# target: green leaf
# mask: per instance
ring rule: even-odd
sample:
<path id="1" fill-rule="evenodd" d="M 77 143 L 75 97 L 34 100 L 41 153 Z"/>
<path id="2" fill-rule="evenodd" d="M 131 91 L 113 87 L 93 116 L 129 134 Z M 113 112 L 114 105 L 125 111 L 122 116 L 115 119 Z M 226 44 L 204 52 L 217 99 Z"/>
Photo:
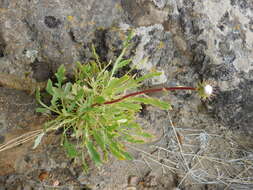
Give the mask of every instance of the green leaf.
<path id="1" fill-rule="evenodd" d="M 86 112 L 88 112 L 92 110 L 93 108 L 86 106 L 81 107 L 79 110 L 78 108 L 78 113 L 81 115 Z M 86 119 L 88 120 L 91 118 Z M 87 117 L 89 116 L 84 116 Z M 83 117 L 83 119 L 84 119 L 84 118 Z"/>
<path id="2" fill-rule="evenodd" d="M 158 107 L 162 109 L 167 110 L 171 109 L 171 105 L 168 103 L 164 101 L 163 101 L 153 98 L 148 97 L 150 98 L 134 97 L 130 99 L 137 102 L 145 103 L 143 104 L 148 104 Z"/>
<path id="3" fill-rule="evenodd" d="M 137 110 L 137 111 L 141 109 L 142 108 L 140 104 L 138 104 L 130 102 L 120 102 L 116 104 L 118 105 L 117 106 L 131 110 Z"/>
<path id="4" fill-rule="evenodd" d="M 125 66 L 129 64 L 130 62 L 131 64 L 132 59 L 126 59 L 128 60 L 124 60 L 120 62 L 117 66 L 116 71 Z"/>
<path id="5" fill-rule="evenodd" d="M 141 126 L 135 122 L 131 122 L 133 123 L 129 123 L 124 127 L 131 129 L 141 130 Z"/>
<path id="6" fill-rule="evenodd" d="M 145 80 L 152 78 L 156 76 L 160 76 L 161 74 L 161 72 L 151 72 L 153 73 L 149 73 L 143 76 L 136 79 L 135 81 L 139 83 L 139 82 L 143 82 Z"/>
<path id="7" fill-rule="evenodd" d="M 85 173 L 88 174 L 89 170 L 89 168 L 85 160 L 83 160 L 83 162 L 82 167 Z"/>
<path id="8" fill-rule="evenodd" d="M 111 132 L 118 128 L 118 125 L 109 125 L 111 126 L 106 126 L 106 129 Z"/>
<path id="9" fill-rule="evenodd" d="M 148 133 L 141 131 L 143 132 L 136 133 L 139 135 L 146 138 L 150 138 L 154 137 L 154 136 Z"/>
<path id="10" fill-rule="evenodd" d="M 135 139 L 135 138 L 129 135 L 126 135 L 125 138 L 128 142 L 133 143 L 144 143 L 144 141 L 139 139 Z"/>
<path id="11" fill-rule="evenodd" d="M 66 117 L 70 116 L 72 115 L 68 112 L 66 111 L 68 110 L 62 109 L 61 111 L 63 116 Z"/>
<path id="12" fill-rule="evenodd" d="M 84 89 L 82 88 L 80 89 L 79 89 L 76 96 L 76 100 L 83 99 L 84 97 Z"/>
<path id="13" fill-rule="evenodd" d="M 36 89 L 35 95 L 36 101 L 40 103 L 41 102 L 41 98 L 40 91 L 39 89 Z"/>
<path id="14" fill-rule="evenodd" d="M 65 79 L 65 70 L 66 72 L 64 65 L 61 65 L 58 69 L 56 74 L 55 75 L 57 79 L 58 83 L 58 87 L 60 87 L 62 83 Z"/>
<path id="15" fill-rule="evenodd" d="M 127 159 L 124 153 L 125 151 L 120 148 L 120 143 L 115 141 L 112 141 L 112 140 L 108 138 L 107 140 L 109 141 L 109 148 L 111 152 L 117 159 L 121 160 L 125 160 Z"/>
<path id="16" fill-rule="evenodd" d="M 67 84 L 66 82 L 66 85 L 64 89 L 64 93 L 67 95 L 71 90 L 72 86 L 72 83 L 68 82 Z"/>
<path id="17" fill-rule="evenodd" d="M 94 98 L 94 103 L 96 103 L 101 104 L 105 102 L 105 100 L 103 96 L 98 96 Z"/>
<path id="18" fill-rule="evenodd" d="M 41 113 L 50 114 L 51 113 L 50 110 L 49 110 L 46 108 L 36 108 L 36 112 Z"/>
<path id="19" fill-rule="evenodd" d="M 140 85 L 137 83 L 136 82 L 134 79 L 130 79 L 127 81 L 122 85 L 114 89 L 113 94 L 120 94 L 126 91 L 126 90 L 135 89 Z"/>
<path id="20" fill-rule="evenodd" d="M 65 95 L 63 89 L 54 87 L 52 87 L 53 92 L 53 96 L 55 96 L 59 98 L 63 98 Z"/>
<path id="21" fill-rule="evenodd" d="M 86 143 L 86 147 L 88 151 L 88 153 L 93 161 L 94 161 L 97 166 L 101 165 L 102 163 L 102 161 L 101 161 L 99 153 L 97 152 L 91 140 L 88 140 Z"/>
<path id="22" fill-rule="evenodd" d="M 76 102 L 74 101 L 69 104 L 71 105 L 68 105 L 67 110 L 69 112 L 73 111 L 77 106 Z"/>
<path id="23" fill-rule="evenodd" d="M 49 78 L 48 80 L 46 88 L 46 91 L 51 95 L 53 95 L 53 91 L 52 86 L 53 88 L 52 82 Z"/>
<path id="24" fill-rule="evenodd" d="M 98 54 L 97 54 L 94 44 L 92 44 L 92 51 L 97 63 L 99 64 L 100 67 L 101 65 Z"/>
<path id="25" fill-rule="evenodd" d="M 135 35 L 133 30 L 129 31 L 129 33 L 126 40 L 125 40 L 123 44 L 125 48 L 126 47 L 128 46 L 130 41 L 134 36 Z"/>
<path id="26" fill-rule="evenodd" d="M 39 89 L 36 89 L 36 91 L 35 98 L 36 96 L 36 101 L 44 107 L 47 108 L 47 109 L 52 111 L 53 110 L 49 108 L 51 107 L 49 107 L 42 102 L 41 99 L 40 93 Z"/>
<path id="27" fill-rule="evenodd" d="M 133 157 L 127 152 L 123 151 L 122 153 L 125 157 L 127 160 L 133 160 Z"/>
<path id="28" fill-rule="evenodd" d="M 74 158 L 78 156 L 78 152 L 73 144 L 69 143 L 65 138 L 64 143 L 63 145 L 66 150 L 67 154 L 70 158 Z"/>
<path id="29" fill-rule="evenodd" d="M 110 84 L 107 88 L 108 89 L 112 90 L 119 87 L 121 85 L 125 82 L 130 79 L 130 76 L 126 75 L 122 76 L 124 77 L 118 78 L 112 78 Z"/>
<path id="30" fill-rule="evenodd" d="M 46 133 L 42 133 L 38 135 L 35 140 L 33 148 L 34 149 L 39 145 L 42 139 L 42 138 L 45 134 Z"/>
<path id="31" fill-rule="evenodd" d="M 57 105 L 57 101 L 58 101 L 60 97 L 56 94 L 54 92 L 52 99 L 51 100 L 51 104 L 52 106 L 57 108 L 58 106 Z"/>
<path id="32" fill-rule="evenodd" d="M 105 135 L 103 131 L 94 130 L 93 132 L 93 136 L 97 143 L 101 148 L 102 150 L 106 150 L 106 148 Z"/>
<path id="33" fill-rule="evenodd" d="M 126 158 L 124 154 L 121 153 L 123 152 L 120 152 L 117 148 L 116 149 L 114 145 L 110 145 L 109 148 L 111 152 L 117 159 L 122 160 L 126 160 Z"/>

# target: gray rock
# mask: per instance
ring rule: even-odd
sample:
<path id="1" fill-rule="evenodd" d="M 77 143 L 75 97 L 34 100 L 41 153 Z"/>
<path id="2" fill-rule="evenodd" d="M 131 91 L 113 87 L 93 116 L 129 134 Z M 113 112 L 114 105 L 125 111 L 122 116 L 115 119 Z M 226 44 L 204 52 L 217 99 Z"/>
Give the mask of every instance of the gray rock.
<path id="1" fill-rule="evenodd" d="M 129 1 L 123 2 L 123 8 L 130 14 L 129 18 L 133 25 L 140 26 L 136 28 L 136 32 L 140 39 L 139 43 L 136 47 L 136 51 L 133 62 L 136 63 L 148 56 L 148 61 L 140 69 L 148 71 L 152 68 L 157 70 L 162 69 L 165 77 L 162 83 L 176 85 L 194 85 L 201 80 L 207 80 L 214 81 L 217 96 L 213 98 L 209 108 L 212 113 L 217 117 L 222 125 L 242 130 L 248 133 L 252 134 L 252 95 L 253 49 L 253 35 L 252 31 L 253 5 L 250 1 L 225 1 L 221 2 L 215 1 L 194 2 L 189 0 L 187 1 L 168 1 L 166 6 L 171 7 L 171 11 L 167 11 L 167 20 L 160 19 L 156 24 L 161 23 L 162 25 L 143 26 L 146 22 L 142 22 L 145 6 L 141 9 L 131 9 L 131 6 L 138 5 L 144 5 L 148 1 Z M 157 48 L 158 43 L 166 45 L 164 49 Z M 221 3 L 223 8 L 220 10 Z M 145 19 L 149 18 L 146 14 Z M 165 7 L 162 11 L 166 10 Z M 178 97 L 179 99 L 184 97 Z"/>
<path id="2" fill-rule="evenodd" d="M 3 11 L 1 8 L 1 20 L 0 24 L 1 28 L 0 37 L 0 55 L 7 57 L 11 62 L 10 67 L 15 67 L 15 73 L 20 75 L 26 71 L 32 72 L 29 65 L 35 61 L 35 59 L 40 62 L 50 63 L 52 70 L 55 71 L 59 64 L 65 64 L 71 66 L 74 61 L 81 60 L 86 56 L 83 54 L 85 46 L 89 45 L 94 40 L 96 29 L 111 27 L 115 23 L 119 23 L 122 18 L 122 10 L 118 1 L 112 0 L 94 1 L 96 0 L 74 1 L 62 1 L 60 2 L 52 0 L 46 2 L 33 0 L 34 1 L 17 1 L 17 3 L 12 3 L 3 2 Z M 32 56 L 27 56 L 29 52 L 39 52 Z"/>
<path id="3" fill-rule="evenodd" d="M 202 102 L 193 93 L 183 92 L 169 93 L 169 95 L 162 95 L 164 99 L 171 102 L 173 109 L 171 116 L 177 127 L 183 127 L 203 129 L 217 125 L 240 130 L 252 135 L 253 111 L 253 10 L 253 2 L 249 0 L 211 0 L 205 1 L 183 0 L 103 0 L 99 1 L 93 0 L 66 0 L 58 1 L 54 0 L 44 1 L 33 0 L 29 1 L 19 0 L 8 1 L 0 0 L 0 72 L 11 73 L 22 76 L 28 72 L 34 78 L 39 81 L 45 80 L 52 76 L 60 64 L 65 64 L 70 74 L 73 67 L 73 62 L 79 60 L 85 62 L 92 57 L 90 47 L 93 42 L 102 61 L 115 60 L 122 48 L 122 43 L 129 28 L 133 29 L 136 33 L 130 48 L 125 57 L 131 57 L 133 61 L 132 66 L 138 65 L 138 74 L 144 74 L 155 70 L 163 72 L 161 76 L 144 84 L 150 86 L 159 84 L 169 86 L 181 85 L 194 86 L 200 81 L 207 80 L 214 81 L 216 95 L 210 101 Z M 64 171 L 66 182 L 70 175 L 77 180 L 78 184 L 89 185 L 95 189 L 110 187 L 114 185 L 118 189 L 124 186 L 126 168 L 135 168 L 122 162 L 113 162 L 106 166 L 104 173 L 95 171 L 92 176 L 81 175 L 79 170 L 68 172 L 69 165 L 63 151 L 58 148 L 58 143 L 54 142 L 56 147 L 48 145 L 46 152 L 30 152 L 28 157 L 21 164 L 17 164 L 16 170 L 24 175 L 38 176 L 38 170 L 45 169 L 59 175 Z M 35 103 L 32 97 L 28 97 L 25 93 L 0 87 L 0 132 L 5 135 L 8 130 L 17 128 L 19 123 L 26 126 L 34 112 Z M 152 114 L 147 111 L 144 118 L 146 123 L 145 127 L 153 127 L 157 129 L 167 128 L 168 124 L 166 111 Z M 14 175 L 6 180 L 6 187 L 18 180 Z M 146 57 L 147 61 L 142 65 L 137 64 Z M 173 183 L 173 178 L 167 186 Z M 130 173 L 136 175 L 136 171 Z"/>

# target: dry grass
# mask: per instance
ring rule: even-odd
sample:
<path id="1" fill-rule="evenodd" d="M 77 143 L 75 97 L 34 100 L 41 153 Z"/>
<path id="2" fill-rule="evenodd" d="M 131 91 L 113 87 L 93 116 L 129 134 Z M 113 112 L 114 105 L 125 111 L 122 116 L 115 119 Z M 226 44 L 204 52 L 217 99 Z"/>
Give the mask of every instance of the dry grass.
<path id="1" fill-rule="evenodd" d="M 40 130 L 36 130 L 34 131 L 28 132 L 9 141 L 0 146 L 0 152 L 5 151 L 12 148 L 17 147 L 17 146 L 28 142 L 33 140 L 39 135 L 42 133 L 43 133 L 43 129 L 38 129 Z"/>
<path id="2" fill-rule="evenodd" d="M 221 135 L 213 134 L 204 130 L 180 128 L 175 127 L 169 115 L 168 115 L 170 127 L 169 125 L 168 127 L 173 130 L 168 130 L 164 138 L 168 139 L 167 147 L 164 147 L 153 145 L 157 153 L 150 153 L 133 146 L 127 145 L 132 149 L 141 153 L 143 161 L 150 167 L 148 162 L 153 162 L 159 165 L 163 170 L 165 172 L 169 171 L 175 174 L 179 177 L 178 187 L 196 184 L 220 184 L 224 185 L 225 189 L 253 189 L 253 150 L 247 150 L 236 141 L 232 133 L 225 133 Z M 40 134 L 42 133 L 42 130 L 36 130 L 18 137 L 0 146 L 0 152 L 7 150 L 16 146 L 32 140 Z"/>
<path id="3" fill-rule="evenodd" d="M 140 152 L 147 163 L 149 161 L 157 163 L 162 167 L 163 171 L 168 170 L 176 174 L 179 177 L 178 186 L 179 187 L 197 184 L 208 184 L 223 185 L 225 189 L 249 189 L 253 188 L 253 150 L 245 150 L 238 141 L 236 141 L 232 133 L 225 133 L 221 135 L 213 134 L 204 130 L 177 128 L 174 125 L 171 119 L 170 115 L 168 115 L 170 126 L 173 130 L 169 130 L 165 137 L 168 141 L 167 147 L 163 147 L 154 145 L 156 152 L 156 154 L 146 152 L 135 147 L 129 147 Z"/>

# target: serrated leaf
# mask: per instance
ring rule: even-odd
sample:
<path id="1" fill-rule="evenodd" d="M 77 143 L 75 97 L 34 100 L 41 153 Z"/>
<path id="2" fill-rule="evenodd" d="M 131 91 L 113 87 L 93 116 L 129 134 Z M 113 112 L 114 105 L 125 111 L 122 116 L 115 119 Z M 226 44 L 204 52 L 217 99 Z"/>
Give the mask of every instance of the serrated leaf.
<path id="1" fill-rule="evenodd" d="M 93 141 L 88 140 L 86 143 L 86 147 L 88 151 L 88 153 L 93 161 L 94 161 L 97 166 L 102 164 L 102 161 L 101 161 L 99 153 L 97 152 L 92 142 Z"/>
<path id="2" fill-rule="evenodd" d="M 131 100 L 139 102 L 146 104 L 148 104 L 158 107 L 162 109 L 167 110 L 171 109 L 171 105 L 168 103 L 164 101 L 163 101 L 153 98 L 148 97 L 150 98 L 134 97 L 132 98 L 131 99 Z"/>
<path id="3" fill-rule="evenodd" d="M 58 95 L 54 93 L 52 98 L 51 101 L 50 101 L 52 106 L 57 107 L 57 101 L 58 101 L 60 97 L 58 96 L 56 96 Z"/>
<path id="4" fill-rule="evenodd" d="M 57 69 L 57 73 L 55 75 L 57 79 L 58 83 L 58 87 L 60 87 L 62 83 L 65 79 L 65 70 L 66 72 L 64 65 L 62 65 Z"/>
<path id="5" fill-rule="evenodd" d="M 69 143 L 65 138 L 64 143 L 63 145 L 67 153 L 67 154 L 70 158 L 74 158 L 78 156 L 78 152 L 73 144 Z"/>
<path id="6" fill-rule="evenodd" d="M 42 139 L 42 138 L 45 134 L 46 133 L 42 133 L 38 135 L 35 140 L 33 148 L 34 149 L 39 145 Z"/>
<path id="7" fill-rule="evenodd" d="M 53 88 L 52 82 L 49 78 L 48 80 L 46 88 L 46 91 L 51 95 L 53 95 L 53 91 L 52 86 Z"/>
<path id="8" fill-rule="evenodd" d="M 54 87 L 52 87 L 53 93 L 53 95 L 59 98 L 63 98 L 64 97 L 64 93 L 63 89 Z"/>

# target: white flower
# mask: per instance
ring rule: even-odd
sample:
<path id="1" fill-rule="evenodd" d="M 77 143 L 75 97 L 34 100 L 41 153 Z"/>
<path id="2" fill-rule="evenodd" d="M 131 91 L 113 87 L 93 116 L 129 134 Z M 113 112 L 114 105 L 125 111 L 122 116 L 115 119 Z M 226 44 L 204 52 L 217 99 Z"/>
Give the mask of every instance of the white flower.
<path id="1" fill-rule="evenodd" d="M 204 86 L 204 92 L 207 96 L 211 96 L 213 92 L 213 87 L 210 85 L 208 84 Z"/>
<path id="2" fill-rule="evenodd" d="M 200 83 L 199 82 L 197 89 L 199 96 L 204 100 L 209 99 L 214 96 L 214 88 L 210 81 L 204 81 Z"/>

